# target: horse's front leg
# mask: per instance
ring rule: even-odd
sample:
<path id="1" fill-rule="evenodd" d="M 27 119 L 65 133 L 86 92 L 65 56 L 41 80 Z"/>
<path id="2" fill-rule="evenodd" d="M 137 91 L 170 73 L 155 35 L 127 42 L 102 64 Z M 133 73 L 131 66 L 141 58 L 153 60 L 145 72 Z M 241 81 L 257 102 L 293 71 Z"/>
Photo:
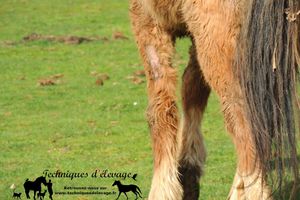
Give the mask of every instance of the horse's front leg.
<path id="1" fill-rule="evenodd" d="M 154 156 L 154 173 L 149 198 L 151 200 L 157 199 L 172 200 L 182 199 L 182 189 L 178 177 L 178 165 L 176 160 L 177 146 L 178 116 L 178 111 L 175 103 L 176 89 L 176 71 L 171 65 L 171 60 L 174 49 L 172 37 L 161 27 L 152 21 L 151 17 L 145 14 L 139 4 L 133 1 L 131 8 L 131 17 L 134 31 L 140 53 L 143 61 L 148 83 L 148 91 L 149 103 L 147 115 L 148 121 L 150 127 L 152 139 L 152 145 Z"/>
<path id="2" fill-rule="evenodd" d="M 118 200 L 119 199 L 121 192 L 119 191 L 118 197 L 115 199 Z"/>
<path id="3" fill-rule="evenodd" d="M 29 199 L 30 199 L 29 192 L 29 190 L 25 190 L 26 198 Z"/>

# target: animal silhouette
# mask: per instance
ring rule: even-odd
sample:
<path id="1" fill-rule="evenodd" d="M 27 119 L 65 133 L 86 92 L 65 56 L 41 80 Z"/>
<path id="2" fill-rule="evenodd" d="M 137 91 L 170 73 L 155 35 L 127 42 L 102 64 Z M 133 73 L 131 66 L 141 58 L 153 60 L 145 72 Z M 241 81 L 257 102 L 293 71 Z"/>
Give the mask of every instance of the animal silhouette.
<path id="1" fill-rule="evenodd" d="M 50 200 L 54 199 L 52 198 L 53 192 L 52 185 L 53 185 L 50 179 L 49 182 L 47 184 L 48 191 Z"/>
<path id="2" fill-rule="evenodd" d="M 34 191 L 34 200 L 36 199 L 35 196 L 36 196 L 36 192 L 41 193 L 41 185 L 42 183 L 46 186 L 47 183 L 45 177 L 41 176 L 42 177 L 38 177 L 35 181 L 29 181 L 29 179 L 26 179 L 25 183 L 23 184 L 25 191 L 25 192 L 27 199 L 30 199 L 29 193 L 31 190 Z"/>
<path id="3" fill-rule="evenodd" d="M 136 199 L 138 199 L 138 195 L 141 199 L 142 198 L 140 194 L 142 193 L 138 186 L 134 185 L 130 184 L 132 185 L 122 185 L 120 181 L 114 181 L 113 185 L 111 186 L 113 186 L 117 185 L 119 192 L 117 199 L 120 197 L 121 193 L 124 193 L 128 200 L 128 197 L 126 193 L 131 191 L 132 192 L 136 195 Z"/>
<path id="4" fill-rule="evenodd" d="M 38 198 L 43 199 L 44 199 L 45 195 L 47 191 L 46 189 L 43 193 L 41 192 L 40 191 L 37 195 Z"/>
<path id="5" fill-rule="evenodd" d="M 13 196 L 13 198 L 21 199 L 21 194 L 23 193 L 15 193 L 14 191 Z"/>

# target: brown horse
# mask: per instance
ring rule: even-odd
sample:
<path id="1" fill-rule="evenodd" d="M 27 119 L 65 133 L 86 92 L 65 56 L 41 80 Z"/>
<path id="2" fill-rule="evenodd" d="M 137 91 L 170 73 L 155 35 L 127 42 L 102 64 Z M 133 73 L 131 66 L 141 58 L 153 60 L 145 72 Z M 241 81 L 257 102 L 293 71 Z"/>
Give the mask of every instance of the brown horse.
<path id="1" fill-rule="evenodd" d="M 255 200 L 275 198 L 275 192 L 279 191 L 276 197 L 283 198 L 283 192 L 288 179 L 293 186 L 288 194 L 290 198 L 294 198 L 298 179 L 298 166 L 296 148 L 296 121 L 293 115 L 298 114 L 295 110 L 297 106 L 296 95 L 296 83 L 297 69 L 300 63 L 299 51 L 300 23 L 300 0 L 131 0 L 130 13 L 133 28 L 139 51 L 143 61 L 148 83 L 149 106 L 147 112 L 147 117 L 151 132 L 154 156 L 154 172 L 149 199 L 169 200 L 184 199 L 199 199 L 199 180 L 203 172 L 203 167 L 206 155 L 202 137 L 199 128 L 211 89 L 218 94 L 222 107 L 227 128 L 235 145 L 238 157 L 237 168 L 232 187 L 227 199 L 248 199 Z M 190 60 L 183 76 L 182 96 L 183 108 L 183 116 L 180 123 L 176 101 L 176 91 L 177 73 L 171 64 L 176 38 L 184 36 L 190 37 L 192 41 L 192 46 L 190 50 Z"/>

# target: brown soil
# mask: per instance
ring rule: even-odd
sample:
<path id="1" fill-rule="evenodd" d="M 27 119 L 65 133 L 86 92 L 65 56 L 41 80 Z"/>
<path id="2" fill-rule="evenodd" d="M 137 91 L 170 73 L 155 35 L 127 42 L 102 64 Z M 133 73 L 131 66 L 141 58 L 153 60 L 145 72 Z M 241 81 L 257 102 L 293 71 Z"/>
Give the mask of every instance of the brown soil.
<path id="1" fill-rule="evenodd" d="M 49 35 L 45 35 L 34 33 L 31 34 L 26 36 L 21 39 L 25 42 L 38 41 L 43 41 L 58 42 L 68 44 L 80 44 L 84 42 L 99 41 L 108 41 L 108 38 L 106 37 L 91 37 L 73 36 L 61 36 Z"/>

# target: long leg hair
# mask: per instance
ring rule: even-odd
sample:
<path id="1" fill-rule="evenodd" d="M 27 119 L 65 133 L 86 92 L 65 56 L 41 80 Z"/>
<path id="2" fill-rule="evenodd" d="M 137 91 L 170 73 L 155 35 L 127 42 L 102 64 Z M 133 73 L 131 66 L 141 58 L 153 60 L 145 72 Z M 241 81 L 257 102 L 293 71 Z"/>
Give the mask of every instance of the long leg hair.
<path id="1" fill-rule="evenodd" d="M 299 15 L 300 4 L 299 0 L 251 0 L 248 5 L 250 9 L 245 19 L 246 21 L 242 28 L 239 40 L 237 54 L 235 61 L 235 71 L 246 100 L 246 104 L 247 118 L 250 122 L 252 135 L 256 150 L 256 157 L 263 174 L 274 187 L 273 189 L 281 191 L 286 181 L 287 176 L 294 185 L 291 198 L 295 197 L 295 190 L 299 176 L 296 145 L 296 121 L 295 116 L 298 110 L 296 94 L 296 85 L 297 73 L 300 62 L 299 52 L 300 22 L 300 13 Z"/>

